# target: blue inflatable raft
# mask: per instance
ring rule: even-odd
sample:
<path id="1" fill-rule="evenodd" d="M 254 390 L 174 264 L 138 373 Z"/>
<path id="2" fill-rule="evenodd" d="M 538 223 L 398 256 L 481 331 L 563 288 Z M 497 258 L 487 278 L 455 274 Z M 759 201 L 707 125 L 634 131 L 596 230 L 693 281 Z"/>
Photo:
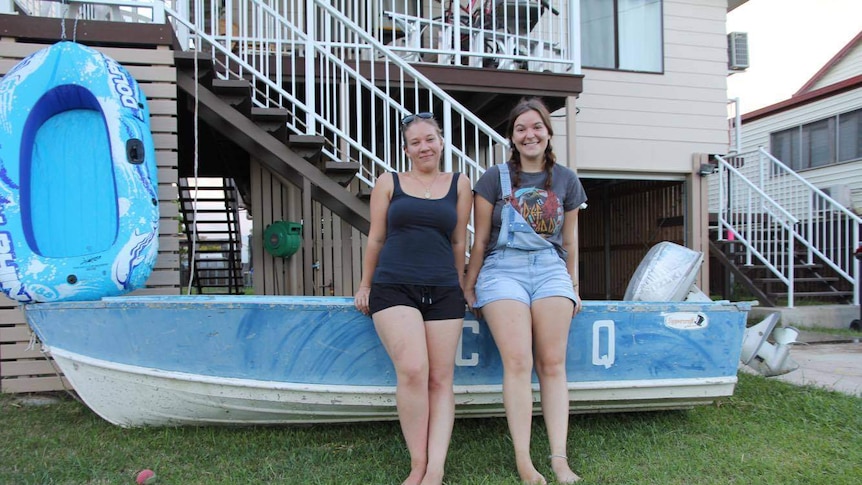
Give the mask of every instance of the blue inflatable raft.
<path id="1" fill-rule="evenodd" d="M 132 76 L 116 61 L 95 50 L 73 42 L 63 41 L 34 53 L 12 68 L 0 81 L 0 287 L 10 298 L 24 303 L 91 300 L 120 295 L 144 286 L 157 258 L 159 214 L 154 146 L 149 124 L 149 111 L 145 96 Z"/>

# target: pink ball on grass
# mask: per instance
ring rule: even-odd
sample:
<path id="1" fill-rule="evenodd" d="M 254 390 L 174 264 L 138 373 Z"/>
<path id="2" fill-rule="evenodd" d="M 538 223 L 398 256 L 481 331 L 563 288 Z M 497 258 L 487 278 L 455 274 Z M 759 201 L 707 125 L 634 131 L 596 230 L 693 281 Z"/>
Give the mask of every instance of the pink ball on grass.
<path id="1" fill-rule="evenodd" d="M 139 472 L 136 478 L 136 483 L 139 485 L 148 485 L 156 483 L 156 475 L 152 470 L 148 469 L 144 469 Z"/>

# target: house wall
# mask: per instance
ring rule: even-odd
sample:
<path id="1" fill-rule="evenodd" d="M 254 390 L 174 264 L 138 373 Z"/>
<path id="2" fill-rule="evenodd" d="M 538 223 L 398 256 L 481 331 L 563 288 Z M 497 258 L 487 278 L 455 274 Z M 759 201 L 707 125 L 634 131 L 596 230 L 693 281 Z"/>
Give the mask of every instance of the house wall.
<path id="1" fill-rule="evenodd" d="M 770 134 L 781 130 L 830 117 L 842 113 L 862 108 L 862 89 L 848 91 L 820 100 L 744 123 L 742 127 L 742 154 L 754 151 L 761 147 L 770 152 Z M 813 169 L 802 170 L 798 173 L 819 189 L 842 185 L 848 186 L 850 194 L 850 203 L 848 207 L 858 214 L 862 214 L 862 159 Z M 717 201 L 712 197 L 710 207 L 717 206 Z M 862 65 L 858 65 L 858 70 L 852 76 L 862 71 Z M 857 57 L 862 61 L 862 50 Z"/>
<path id="2" fill-rule="evenodd" d="M 251 238 L 252 265 L 254 269 L 253 282 L 256 295 L 267 295 L 352 296 L 358 288 L 361 277 L 362 257 L 367 237 L 318 202 L 304 198 L 302 188 L 279 180 L 259 162 L 252 160 L 251 169 L 253 220 Z M 292 256 L 285 258 L 273 256 L 265 251 L 263 242 L 265 229 L 274 222 L 280 220 L 302 224 L 302 240 L 299 250 Z"/>
<path id="3" fill-rule="evenodd" d="M 590 69 L 584 69 L 583 92 L 577 102 L 577 133 L 574 156 L 569 163 L 582 175 L 624 173 L 647 176 L 659 174 L 690 174 L 692 153 L 725 153 L 728 145 L 727 114 L 727 85 L 726 0 L 711 0 L 696 2 L 665 0 L 663 10 L 664 56 L 664 72 L 659 74 Z M 561 134 L 565 133 L 562 124 L 556 131 Z"/>
<path id="4" fill-rule="evenodd" d="M 810 91 L 825 87 L 860 74 L 862 71 L 862 42 L 856 44 L 856 46 L 846 53 L 844 57 L 834 66 L 829 69 L 813 86 L 807 90 Z"/>
<path id="5" fill-rule="evenodd" d="M 656 74 L 583 68 L 583 94 L 569 103 L 569 113 L 576 105 L 578 110 L 575 120 L 568 129 L 564 117 L 557 118 L 555 148 L 569 146 L 569 156 L 560 157 L 583 178 L 677 180 L 684 181 L 687 188 L 679 193 L 678 203 L 686 205 L 686 234 L 682 237 L 686 245 L 707 253 L 706 179 L 695 174 L 704 153 L 727 153 L 729 143 L 727 119 L 727 55 L 726 22 L 727 2 L 723 0 L 687 1 L 665 0 L 663 4 L 664 72 Z M 708 268 L 704 267 L 698 283 L 701 289 L 708 291 Z M 590 229 L 581 223 L 581 234 Z"/>
<path id="6" fill-rule="evenodd" d="M 176 77 L 173 52 L 167 45 L 155 49 L 95 47 L 100 51 L 120 62 L 139 83 L 147 96 L 151 115 L 151 124 L 156 150 L 158 173 L 160 210 L 159 251 L 156 265 L 145 287 L 131 295 L 160 294 L 176 294 L 180 293 L 179 278 L 179 243 L 177 177 L 177 158 Z M 9 393 L 50 391 L 69 388 L 68 383 L 58 375 L 51 360 L 42 355 L 38 344 L 31 343 L 31 334 L 19 304 L 0 294 L 0 392 Z M 0 75 L 4 74 L 26 56 L 47 45 L 19 42 L 9 37 L 0 39 Z"/>

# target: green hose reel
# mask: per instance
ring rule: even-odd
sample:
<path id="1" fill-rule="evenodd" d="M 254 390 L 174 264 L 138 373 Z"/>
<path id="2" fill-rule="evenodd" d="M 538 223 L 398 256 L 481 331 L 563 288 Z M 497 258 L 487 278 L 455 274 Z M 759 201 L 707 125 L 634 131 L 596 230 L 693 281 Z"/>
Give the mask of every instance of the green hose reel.
<path id="1" fill-rule="evenodd" d="M 302 224 L 294 222 L 284 221 L 276 221 L 266 227 L 263 236 L 264 249 L 273 256 L 287 258 L 297 252 L 300 247 L 302 236 Z"/>

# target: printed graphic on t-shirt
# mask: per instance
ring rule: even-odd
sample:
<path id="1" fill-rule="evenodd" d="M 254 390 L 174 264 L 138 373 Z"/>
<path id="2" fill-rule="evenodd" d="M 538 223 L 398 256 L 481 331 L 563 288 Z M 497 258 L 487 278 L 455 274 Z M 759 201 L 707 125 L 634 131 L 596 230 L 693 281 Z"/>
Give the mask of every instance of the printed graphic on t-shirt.
<path id="1" fill-rule="evenodd" d="M 545 237 L 557 234 L 562 226 L 564 218 L 564 211 L 562 203 L 554 192 L 534 187 L 526 187 L 515 190 L 512 200 L 513 206 L 532 227 L 536 233 Z"/>

